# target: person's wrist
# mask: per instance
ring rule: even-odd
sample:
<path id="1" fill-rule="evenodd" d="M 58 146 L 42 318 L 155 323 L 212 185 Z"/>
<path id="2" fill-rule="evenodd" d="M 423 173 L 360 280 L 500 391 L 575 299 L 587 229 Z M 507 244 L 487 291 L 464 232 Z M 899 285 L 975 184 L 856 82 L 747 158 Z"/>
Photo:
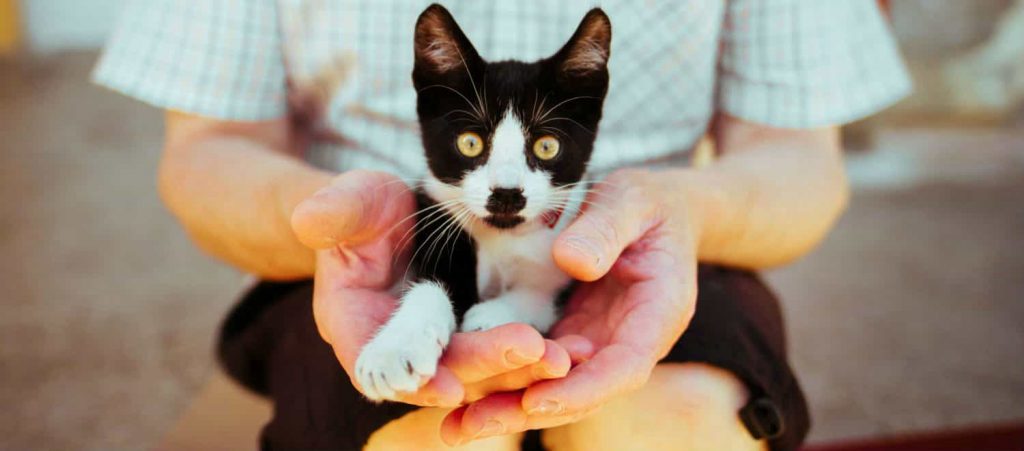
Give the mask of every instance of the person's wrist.
<path id="1" fill-rule="evenodd" d="M 695 249 L 698 259 L 713 258 L 713 250 L 720 247 L 722 238 L 727 232 L 724 228 L 728 221 L 729 207 L 731 196 L 726 186 L 714 174 L 704 170 L 689 168 L 678 168 L 660 172 L 656 178 L 658 185 L 658 191 L 668 196 L 662 200 L 667 217 L 682 224 L 682 228 L 690 245 Z"/>

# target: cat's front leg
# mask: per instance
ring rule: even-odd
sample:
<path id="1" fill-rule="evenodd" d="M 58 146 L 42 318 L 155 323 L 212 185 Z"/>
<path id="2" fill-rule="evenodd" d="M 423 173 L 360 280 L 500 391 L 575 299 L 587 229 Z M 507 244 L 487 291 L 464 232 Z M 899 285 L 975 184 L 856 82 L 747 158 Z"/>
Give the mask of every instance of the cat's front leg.
<path id="1" fill-rule="evenodd" d="M 438 362 L 455 328 L 455 318 L 448 294 L 444 288 L 436 282 L 417 282 L 402 297 L 399 305 L 392 316 L 363 349 L 356 361 L 356 378 L 365 396 L 374 401 L 395 400 L 398 392 L 413 393 L 435 375 Z"/>
<path id="2" fill-rule="evenodd" d="M 520 322 L 529 324 L 544 334 L 554 323 L 557 319 L 557 309 L 555 305 L 555 293 L 547 293 L 542 291 L 524 290 L 512 290 L 503 293 L 492 299 L 481 302 L 470 308 L 464 315 L 461 326 L 462 331 L 470 331 L 487 330 L 504 324 Z"/>

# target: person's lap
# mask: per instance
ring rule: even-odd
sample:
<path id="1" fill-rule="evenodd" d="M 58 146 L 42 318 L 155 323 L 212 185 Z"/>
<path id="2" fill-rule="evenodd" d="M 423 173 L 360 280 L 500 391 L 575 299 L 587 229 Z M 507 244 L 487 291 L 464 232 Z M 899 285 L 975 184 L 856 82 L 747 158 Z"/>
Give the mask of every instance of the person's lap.
<path id="1" fill-rule="evenodd" d="M 747 398 L 747 390 L 733 375 L 722 369 L 703 364 L 673 364 L 658 365 L 647 385 L 636 392 L 615 400 L 579 422 L 543 431 L 541 439 L 545 448 L 552 451 L 592 451 L 629 449 L 662 450 L 757 450 L 766 448 L 765 442 L 753 440 L 734 414 Z M 243 389 L 221 374 L 216 374 L 203 388 L 173 428 L 155 449 L 162 450 L 252 449 L 257 446 L 259 431 L 272 416 L 272 407 L 265 399 Z M 370 435 L 364 451 L 384 450 L 509 451 L 520 450 L 524 434 L 513 434 L 476 441 L 457 447 L 449 447 L 442 442 L 438 433 L 441 422 L 450 409 L 440 408 L 420 408 L 392 420 Z"/>
<path id="2" fill-rule="evenodd" d="M 773 449 L 794 449 L 802 440 L 808 425 L 806 404 L 786 361 L 782 321 L 776 299 L 757 277 L 749 273 L 714 267 L 701 267 L 697 311 L 686 333 L 657 368 L 644 388 L 615 400 L 577 423 L 544 431 L 542 442 L 548 450 L 655 449 L 761 449 L 769 442 L 754 440 L 748 429 L 766 435 L 779 434 L 770 444 Z M 255 289 L 225 322 L 220 351 L 226 370 L 249 388 L 274 400 L 274 416 L 262 431 L 261 446 L 265 449 L 326 448 L 337 449 L 404 449 L 411 439 L 416 449 L 451 449 L 441 443 L 438 431 L 446 409 L 422 409 L 398 403 L 372 404 L 355 391 L 327 344 L 320 340 L 312 321 L 308 283 L 264 284 Z M 519 449 L 519 436 L 506 436 L 471 445 L 464 449 Z M 742 423 L 738 412 L 754 413 Z M 788 424 L 777 429 L 781 420 Z"/>
<path id="3" fill-rule="evenodd" d="M 636 392 L 617 398 L 594 413 L 575 423 L 543 431 L 541 437 L 544 449 L 552 451 L 595 451 L 632 449 L 643 450 L 761 450 L 767 448 L 767 443 L 753 439 L 741 423 L 735 412 L 745 404 L 748 395 L 745 386 L 727 371 L 705 364 L 689 363 L 685 364 L 668 363 L 657 366 L 648 384 Z M 430 450 L 519 450 L 523 434 L 515 434 L 474 442 L 455 448 L 449 448 L 438 440 L 437 430 L 448 409 L 425 408 L 417 410 L 393 421 L 371 435 L 365 451 L 405 449 Z"/>

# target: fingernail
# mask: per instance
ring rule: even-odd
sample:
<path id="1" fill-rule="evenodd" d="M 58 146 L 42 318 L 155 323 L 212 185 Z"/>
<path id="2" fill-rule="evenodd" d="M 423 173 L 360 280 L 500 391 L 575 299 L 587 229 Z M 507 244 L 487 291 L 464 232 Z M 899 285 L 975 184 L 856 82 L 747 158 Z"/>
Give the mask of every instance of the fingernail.
<path id="1" fill-rule="evenodd" d="M 533 415 L 546 415 L 559 414 L 565 409 L 559 402 L 552 400 L 545 400 L 528 410 L 528 414 Z"/>
<path id="2" fill-rule="evenodd" d="M 485 424 L 481 430 L 475 434 L 474 438 L 480 438 L 490 436 L 504 434 L 505 429 L 502 423 L 494 419 L 488 419 Z"/>
<path id="3" fill-rule="evenodd" d="M 511 349 L 505 352 L 505 359 L 510 363 L 516 365 L 524 365 L 532 363 L 536 361 L 536 359 L 532 359 L 525 356 L 520 353 L 515 349 Z"/>

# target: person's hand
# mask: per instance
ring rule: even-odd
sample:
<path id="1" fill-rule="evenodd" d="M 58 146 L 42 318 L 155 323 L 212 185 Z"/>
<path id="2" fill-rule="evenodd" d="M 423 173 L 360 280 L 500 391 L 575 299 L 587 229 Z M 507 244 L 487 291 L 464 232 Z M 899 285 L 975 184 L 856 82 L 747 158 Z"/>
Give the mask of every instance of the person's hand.
<path id="1" fill-rule="evenodd" d="M 335 178 L 329 186 L 322 189 L 298 206 L 292 214 L 292 229 L 301 242 L 317 251 L 314 296 L 314 317 L 320 334 L 333 348 L 338 359 L 357 389 L 361 389 L 352 374 L 359 352 L 395 309 L 398 300 L 388 291 L 407 266 L 416 201 L 410 188 L 395 176 L 379 172 L 351 171 Z M 568 335 L 556 340 L 545 340 L 534 328 L 521 324 L 512 324 L 486 331 L 454 335 L 433 378 L 415 393 L 403 394 L 401 401 L 424 406 L 453 406 L 478 399 L 494 392 L 520 389 L 540 380 L 565 376 L 572 360 L 579 361 L 588 357 L 593 349 L 589 342 L 577 336 Z"/>
<path id="2" fill-rule="evenodd" d="M 696 295 L 696 260 L 694 223 L 675 190 L 656 173 L 630 170 L 617 172 L 595 187 L 582 214 L 557 239 L 552 252 L 557 264 L 574 278 L 584 281 L 571 296 L 562 318 L 552 329 L 552 337 L 582 336 L 595 345 L 597 351 L 591 358 L 572 369 L 565 378 L 538 382 L 521 391 L 494 394 L 450 413 L 442 424 L 441 435 L 448 444 L 457 444 L 480 438 L 571 423 L 597 408 L 614 396 L 639 388 L 647 381 L 654 367 L 681 335 L 693 314 Z"/>

